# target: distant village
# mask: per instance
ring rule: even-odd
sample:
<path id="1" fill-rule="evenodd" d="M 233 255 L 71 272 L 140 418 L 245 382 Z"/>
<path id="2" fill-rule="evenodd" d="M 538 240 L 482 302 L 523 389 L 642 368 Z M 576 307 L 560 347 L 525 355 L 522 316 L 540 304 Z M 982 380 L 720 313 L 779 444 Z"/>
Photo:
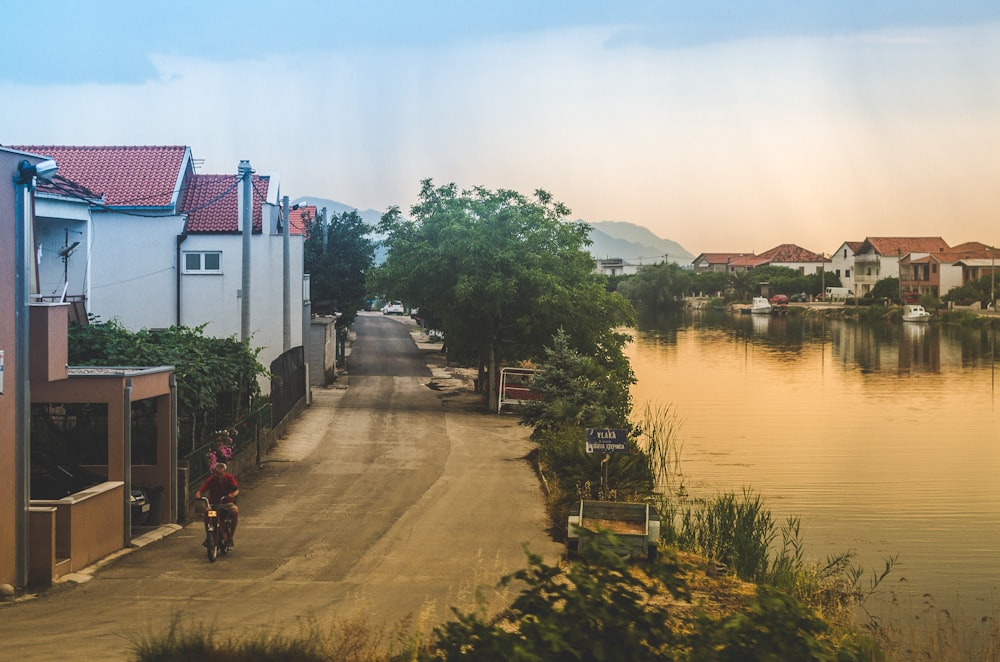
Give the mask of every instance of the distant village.
<path id="1" fill-rule="evenodd" d="M 980 242 L 967 242 L 951 247 L 940 237 L 869 237 L 861 241 L 845 241 L 830 255 L 818 254 L 791 243 L 782 244 L 760 254 L 741 252 L 709 252 L 699 254 L 688 264 L 681 264 L 697 273 L 710 272 L 728 273 L 746 271 L 765 266 L 787 267 L 803 275 L 826 272 L 838 276 L 842 285 L 860 297 L 870 294 L 878 281 L 888 278 L 898 278 L 900 291 L 916 298 L 928 294 L 937 298 L 955 288 L 995 272 L 996 261 L 994 248 Z M 631 275 L 650 263 L 637 264 L 622 258 L 595 259 L 597 272 L 610 276 Z"/>

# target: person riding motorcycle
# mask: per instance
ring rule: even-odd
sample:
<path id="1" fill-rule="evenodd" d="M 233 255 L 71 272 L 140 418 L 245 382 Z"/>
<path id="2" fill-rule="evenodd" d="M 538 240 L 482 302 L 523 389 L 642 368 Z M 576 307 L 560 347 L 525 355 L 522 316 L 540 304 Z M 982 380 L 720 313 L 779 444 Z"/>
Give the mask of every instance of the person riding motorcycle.
<path id="1" fill-rule="evenodd" d="M 195 499 L 200 499 L 203 495 L 207 496 L 210 504 L 218 510 L 226 512 L 231 524 L 229 537 L 224 542 L 228 548 L 233 548 L 233 540 L 238 522 L 239 510 L 234 501 L 240 491 L 238 483 L 234 476 L 227 471 L 228 467 L 225 463 L 219 462 L 212 467 L 210 476 L 204 482 L 195 494 Z M 229 502 L 222 502 L 225 497 L 229 498 Z"/>

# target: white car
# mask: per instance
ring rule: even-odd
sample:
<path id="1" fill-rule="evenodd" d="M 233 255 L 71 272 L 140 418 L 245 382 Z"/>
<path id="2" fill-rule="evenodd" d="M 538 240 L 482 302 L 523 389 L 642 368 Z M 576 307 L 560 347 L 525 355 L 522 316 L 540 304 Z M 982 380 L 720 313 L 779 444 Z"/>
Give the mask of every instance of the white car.
<path id="1" fill-rule="evenodd" d="M 401 315 L 405 314 L 405 309 L 400 301 L 392 301 L 384 305 L 381 312 L 385 315 L 390 315 L 394 314 Z"/>

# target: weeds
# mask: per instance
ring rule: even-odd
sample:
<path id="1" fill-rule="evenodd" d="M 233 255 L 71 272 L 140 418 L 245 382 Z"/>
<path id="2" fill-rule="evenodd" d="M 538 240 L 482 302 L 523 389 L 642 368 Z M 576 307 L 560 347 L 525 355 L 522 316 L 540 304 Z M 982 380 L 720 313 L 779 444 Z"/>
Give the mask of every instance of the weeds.
<path id="1" fill-rule="evenodd" d="M 188 662 L 192 660 L 203 662 L 281 662 L 292 660 L 299 662 L 399 662 L 416 659 L 416 639 L 404 639 L 397 635 L 390 639 L 385 632 L 373 628 L 359 620 L 337 623 L 324 632 L 314 621 L 304 625 L 296 636 L 256 631 L 240 636 L 230 633 L 223 635 L 212 626 L 201 624 L 183 624 L 179 613 L 175 613 L 166 632 L 158 635 L 150 634 L 136 637 L 133 642 L 134 659 L 138 662 Z"/>

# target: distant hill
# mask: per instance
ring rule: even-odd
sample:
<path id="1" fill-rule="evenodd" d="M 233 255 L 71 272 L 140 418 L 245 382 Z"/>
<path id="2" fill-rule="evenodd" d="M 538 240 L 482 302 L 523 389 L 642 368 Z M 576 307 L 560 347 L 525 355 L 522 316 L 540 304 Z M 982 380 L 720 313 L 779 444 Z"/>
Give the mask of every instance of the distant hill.
<path id="1" fill-rule="evenodd" d="M 315 205 L 318 213 L 325 207 L 329 214 L 339 214 L 345 212 L 356 211 L 366 223 L 374 229 L 378 224 L 382 216 L 383 212 L 373 209 L 361 210 L 337 201 L 309 196 L 305 196 L 294 200 L 291 204 Z M 384 262 L 387 251 L 383 246 L 377 244 L 374 258 L 375 264 L 379 265 Z M 378 237 L 373 231 L 372 238 L 378 241 Z"/>
<path id="2" fill-rule="evenodd" d="M 381 219 L 383 212 L 374 209 L 360 210 L 355 207 L 339 202 L 332 200 L 308 196 L 292 200 L 292 204 L 296 204 L 315 205 L 319 211 L 325 206 L 330 214 L 356 211 L 370 226 L 375 227 Z"/>
<path id="3" fill-rule="evenodd" d="M 665 255 L 672 262 L 688 263 L 695 257 L 678 244 L 672 241 L 658 237 L 646 228 L 629 222 L 612 221 L 589 222 L 592 229 L 590 237 L 593 242 L 587 249 L 595 259 L 612 258 L 621 258 L 629 262 L 642 261 L 648 263 L 662 261 Z M 337 201 L 309 196 L 295 199 L 292 204 L 314 205 L 320 210 L 325 206 L 330 214 L 356 211 L 374 229 L 384 213 L 373 209 L 361 210 Z M 381 264 L 385 257 L 385 248 L 378 246 L 375 258 L 376 264 Z"/>
<path id="4" fill-rule="evenodd" d="M 612 221 L 588 222 L 592 229 L 590 237 L 593 243 L 587 250 L 597 259 L 612 258 L 621 258 L 630 262 L 638 261 L 649 262 L 661 261 L 666 257 L 671 262 L 688 263 L 695 257 L 676 242 L 658 237 L 646 228 L 628 222 Z"/>

